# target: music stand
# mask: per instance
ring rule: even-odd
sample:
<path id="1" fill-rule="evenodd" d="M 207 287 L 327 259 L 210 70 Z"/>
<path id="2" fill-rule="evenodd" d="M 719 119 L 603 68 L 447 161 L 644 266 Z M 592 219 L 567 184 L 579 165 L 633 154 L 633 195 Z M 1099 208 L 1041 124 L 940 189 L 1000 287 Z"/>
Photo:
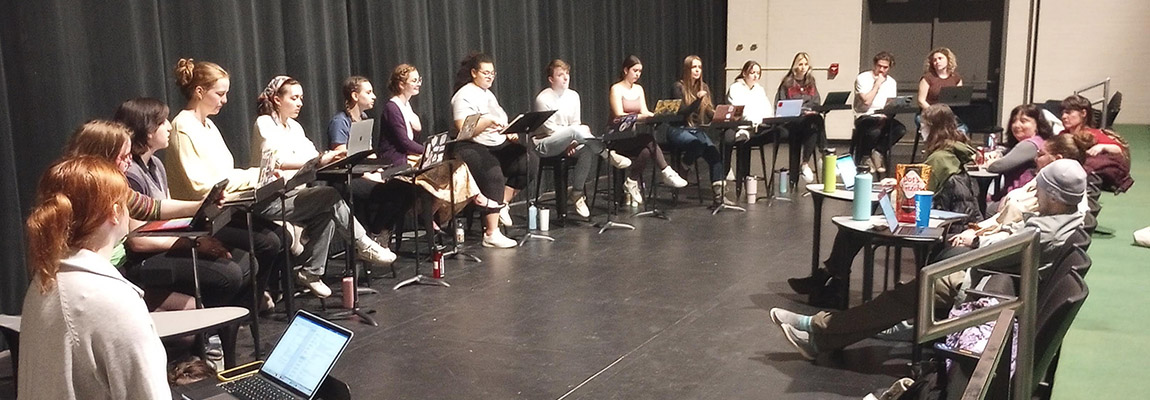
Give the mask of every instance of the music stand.
<path id="1" fill-rule="evenodd" d="M 737 115 L 740 119 L 726 120 L 713 122 L 703 127 L 709 131 L 716 132 L 719 137 L 719 149 L 723 150 L 724 169 L 729 168 L 729 161 L 727 160 L 729 152 L 725 150 L 727 146 L 726 139 L 726 131 L 733 129 L 749 128 L 753 126 L 752 122 L 741 119 L 742 107 L 744 106 L 728 106 L 726 107 L 736 107 L 731 112 L 732 117 Z M 716 215 L 723 210 L 731 210 L 735 211 L 746 212 L 746 208 L 726 204 L 724 199 L 712 210 L 712 216 Z M 715 120 L 719 119 L 720 114 L 716 113 Z M 725 191 L 726 184 L 724 181 L 723 186 Z M 725 192 L 721 196 L 725 198 Z"/>
<path id="2" fill-rule="evenodd" d="M 503 131 L 504 134 L 519 134 L 519 144 L 526 147 L 534 134 L 557 110 L 530 112 L 518 115 Z M 556 241 L 553 237 L 539 233 L 528 226 L 524 235 L 517 245 L 522 246 L 527 240 L 534 239 L 538 239 L 552 242 Z M 530 184 L 528 184 L 528 204 L 530 208 L 535 205 L 535 197 L 530 195 Z M 560 184 L 566 185 L 566 181 Z M 566 205 L 557 205 L 561 207 Z"/>
<path id="3" fill-rule="evenodd" d="M 257 274 L 260 267 L 254 254 L 253 213 L 258 208 L 262 208 L 277 197 L 281 200 L 281 222 L 286 221 L 286 215 L 283 209 L 285 194 L 284 180 L 280 177 L 273 180 L 262 183 L 255 188 L 240 193 L 231 199 L 225 198 L 223 206 L 232 208 L 244 213 L 247 225 L 247 232 L 249 248 L 253 250 L 248 252 L 252 272 L 249 273 L 250 284 L 252 288 L 252 303 L 258 307 L 261 293 L 258 289 Z M 251 312 L 252 321 L 251 325 L 254 344 L 254 350 L 257 357 L 261 356 L 260 339 L 258 321 L 258 312 Z M 292 300 L 292 287 L 289 279 L 289 283 L 285 289 L 288 293 L 285 300 L 285 308 L 294 308 Z M 281 238 L 285 253 L 290 253 L 290 249 L 286 245 L 286 222 L 283 229 L 284 234 Z M 290 277 L 291 266 L 290 258 L 286 258 L 285 269 Z"/>
<path id="4" fill-rule="evenodd" d="M 400 175 L 409 176 L 413 179 L 417 176 L 442 164 L 444 157 L 448 133 L 444 132 L 429 137 L 422 156 L 418 165 L 396 174 Z M 431 285 L 449 287 L 451 285 L 441 278 L 428 277 L 420 273 L 419 239 L 415 241 L 415 276 L 397 283 L 392 290 L 397 290 L 405 286 L 413 284 L 420 285 Z M 435 247 L 435 240 L 434 235 L 429 233 L 429 250 L 434 251 Z M 452 190 L 450 202 L 454 211 L 454 191 Z M 454 176 L 450 176 L 451 181 L 454 182 Z M 454 219 L 454 212 L 452 218 Z"/>

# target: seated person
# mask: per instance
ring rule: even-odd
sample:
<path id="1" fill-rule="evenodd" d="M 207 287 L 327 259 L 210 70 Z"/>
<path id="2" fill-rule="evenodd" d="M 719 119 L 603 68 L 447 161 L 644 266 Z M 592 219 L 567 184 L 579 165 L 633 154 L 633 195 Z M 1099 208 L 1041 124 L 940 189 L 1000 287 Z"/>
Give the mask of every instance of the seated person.
<path id="1" fill-rule="evenodd" d="M 642 204 L 643 198 L 638 182 L 642 179 L 647 163 L 653 160 L 660 171 L 663 181 L 671 187 L 679 188 L 687 186 L 687 182 L 667 163 L 660 147 L 654 140 L 653 136 L 649 134 L 639 134 L 632 138 L 614 141 L 608 144 L 609 147 L 630 158 L 633 162 L 623 183 L 625 203 L 634 207 Z M 640 121 L 655 115 L 648 109 L 644 88 L 636 82 L 641 77 L 643 65 L 636 55 L 626 57 L 622 65 L 620 80 L 611 86 L 609 95 L 612 121 L 627 115 L 636 115 Z"/>
<path id="2" fill-rule="evenodd" d="M 727 93 L 727 102 L 732 105 L 743 106 L 743 119 L 754 123 L 757 127 L 751 130 L 743 129 L 738 130 L 735 135 L 736 146 L 735 177 L 740 178 L 750 175 L 750 157 L 751 147 L 764 145 L 771 142 L 774 136 L 785 137 L 785 128 L 780 126 L 770 127 L 777 132 L 777 135 L 761 134 L 751 135 L 752 130 L 756 131 L 763 128 L 759 126 L 763 119 L 774 116 L 773 105 L 765 90 L 760 84 L 761 74 L 761 67 L 759 63 L 753 60 L 749 60 L 744 63 L 739 75 L 729 87 Z"/>
<path id="3" fill-rule="evenodd" d="M 367 111 L 373 108 L 376 98 L 371 82 L 362 76 L 352 76 L 343 81 L 342 90 L 344 98 L 344 109 L 332 116 L 327 128 L 330 150 L 346 150 L 347 144 L 350 138 L 350 128 L 352 123 L 369 119 Z"/>
<path id="4" fill-rule="evenodd" d="M 219 130 L 209 117 L 218 113 L 226 102 L 230 82 L 228 73 L 215 63 L 180 59 L 175 71 L 176 81 L 189 104 L 172 120 L 172 132 L 169 148 L 165 153 L 169 187 L 172 197 L 182 199 L 202 199 L 212 186 L 224 179 L 229 179 L 228 192 L 238 192 L 258 187 L 261 178 L 259 168 L 239 169 Z M 349 225 L 355 227 L 354 238 L 344 238 L 353 244 L 360 258 L 376 264 L 387 265 L 395 260 L 395 256 L 372 240 L 356 219 L 348 219 L 349 210 L 336 189 L 329 187 L 309 187 L 290 190 L 285 202 L 273 201 L 253 211 L 269 219 L 278 220 L 283 216 L 289 222 L 302 227 L 303 254 L 298 258 L 304 265 L 296 279 L 319 297 L 330 296 L 331 290 L 321 281 L 325 271 L 329 247 L 334 232 L 345 234 Z M 339 152 L 329 152 L 325 158 L 330 161 L 339 156 Z M 291 130 L 299 124 L 291 121 L 282 129 Z M 287 158 L 289 163 L 299 162 L 300 157 Z M 299 138 L 288 135 L 284 140 L 292 141 Z"/>
<path id="5" fill-rule="evenodd" d="M 411 106 L 411 99 L 419 93 L 423 80 L 415 67 L 402 63 L 394 69 L 387 87 L 392 96 L 381 108 L 378 120 L 380 134 L 375 147 L 377 157 L 393 165 L 409 164 L 414 165 L 424 153 L 424 146 L 416 141 L 422 130 L 421 120 Z M 480 207 L 499 208 L 503 205 L 483 196 L 476 181 L 465 163 L 458 160 L 444 160 L 440 165 L 415 177 L 414 183 L 424 189 L 428 196 L 418 196 L 423 199 L 418 204 L 429 204 L 424 209 L 436 216 L 430 221 L 425 221 L 436 230 L 450 218 L 450 211 L 461 212 L 470 200 Z"/>
<path id="6" fill-rule="evenodd" d="M 856 160 L 866 160 L 872 171 L 882 174 L 887 172 L 881 154 L 889 153 L 891 144 L 897 143 L 905 134 L 905 126 L 896 120 L 878 112 L 883 109 L 888 99 L 897 96 L 897 85 L 895 79 L 888 75 L 888 70 L 894 66 L 894 58 L 891 53 L 884 51 L 874 55 L 872 70 L 860 73 L 855 79 L 854 109 L 856 117 L 855 121 L 856 139 L 854 156 Z"/>
<path id="7" fill-rule="evenodd" d="M 1099 188 L 1119 193 L 1128 190 L 1134 181 L 1130 176 L 1130 163 L 1129 146 L 1113 131 L 1105 131 L 1091 127 L 1089 120 L 1092 114 L 1092 109 L 1089 100 L 1079 95 L 1073 95 L 1063 100 L 1061 104 L 1063 109 L 1061 119 L 1065 128 L 1061 134 L 1068 133 L 1083 136 L 1092 136 L 1096 144 L 1087 151 L 1087 159 L 1084 165 L 1088 173 L 1094 175 L 1100 180 L 1097 184 Z"/>
<path id="8" fill-rule="evenodd" d="M 1053 136 L 1052 128 L 1044 119 L 1041 111 L 1037 106 L 1030 104 L 1025 104 L 1016 107 L 1012 110 L 1010 118 L 1010 128 L 1011 134 L 1008 138 L 1007 143 L 1008 151 L 1004 156 L 991 162 L 987 167 L 988 172 L 1002 174 L 1005 183 L 1000 191 L 992 195 L 992 200 L 999 201 L 1007 193 L 1031 181 L 1036 173 L 1034 161 L 1039 152 L 1044 146 L 1044 142 Z"/>
<path id="9" fill-rule="evenodd" d="M 590 216 L 585 193 L 591 170 L 595 163 L 595 156 L 603 158 L 614 168 L 623 169 L 630 167 L 631 160 L 611 150 L 606 149 L 602 141 L 594 138 L 589 127 L 581 122 L 581 101 L 578 93 L 569 89 L 570 75 L 570 66 L 564 60 L 556 59 L 549 64 L 546 71 L 550 87 L 543 89 L 535 99 L 535 111 L 557 110 L 544 124 L 539 133 L 533 137 L 535 149 L 541 157 L 554 157 L 564 154 L 577 159 L 571 177 L 573 188 L 570 198 L 578 215 L 585 218 Z"/>
<path id="10" fill-rule="evenodd" d="M 918 85 L 916 101 L 919 108 L 924 109 L 939 102 L 939 95 L 942 88 L 963 86 L 962 76 L 957 73 L 957 60 L 955 55 L 949 48 L 940 47 L 933 50 L 924 61 L 924 71 Z M 959 131 L 965 133 L 969 131 L 968 127 L 959 120 L 958 125 Z M 920 126 L 921 120 L 921 114 L 917 114 L 915 118 L 916 125 Z M 920 130 L 920 133 L 925 140 L 930 134 Z"/>
<path id="11" fill-rule="evenodd" d="M 122 173 L 114 164 L 97 157 L 81 156 L 61 160 L 50 166 L 38 184 L 35 203 L 26 222 L 28 245 L 28 272 L 32 278 L 23 302 L 17 396 L 23 399 L 161 399 L 170 397 L 166 371 L 166 354 L 142 297 L 142 290 L 126 280 L 110 262 L 114 249 L 129 231 L 128 199 L 130 190 Z"/>
<path id="12" fill-rule="evenodd" d="M 925 146 L 929 155 L 924 163 L 932 168 L 926 190 L 935 192 L 936 198 L 950 198 L 949 204 L 962 204 L 961 210 L 971 210 L 971 204 L 978 202 L 973 193 L 970 198 L 962 198 L 962 193 L 949 193 L 944 190 L 944 184 L 951 176 L 965 172 L 962 166 L 974 160 L 975 150 L 967 144 L 967 139 L 965 135 L 957 131 L 955 118 L 949 107 L 941 103 L 927 108 L 923 113 L 923 129 L 932 131 Z M 831 254 L 823 264 L 827 267 L 816 270 L 815 274 L 809 277 L 787 279 L 794 292 L 801 294 L 815 293 L 815 298 L 811 305 L 833 306 L 845 303 L 841 296 L 849 276 L 854 258 L 862 248 L 870 243 L 873 237 L 848 230 L 840 230 L 834 241 Z M 935 205 L 938 209 L 944 202 L 936 200 Z M 884 182 L 889 185 L 894 185 L 894 180 Z M 979 221 L 982 216 L 972 216 Z M 973 205 L 973 209 L 977 211 L 977 205 Z"/>
<path id="13" fill-rule="evenodd" d="M 699 101 L 698 109 L 687 116 L 687 124 L 683 127 L 672 127 L 668 130 L 667 139 L 668 143 L 683 154 L 682 162 L 692 164 L 701 156 L 709 165 L 709 176 L 712 188 L 712 207 L 736 204 L 725 196 L 725 168 L 722 155 L 708 135 L 699 126 L 710 122 L 714 113 L 714 108 L 709 87 L 702 79 L 702 61 L 698 56 L 692 55 L 684 59 L 681 79 L 675 82 L 673 89 L 673 96 L 682 100 L 683 108 Z"/>
<path id="14" fill-rule="evenodd" d="M 810 160 L 814 154 L 815 150 L 828 148 L 827 143 L 824 117 L 811 109 L 821 105 L 821 99 L 814 76 L 810 72 L 810 56 L 803 51 L 795 55 L 791 68 L 781 81 L 776 94 L 776 101 L 787 100 L 803 100 L 802 106 L 803 110 L 802 119 L 785 124 L 785 132 L 789 135 L 790 153 L 792 168 L 801 163 L 800 175 L 805 182 L 810 183 L 815 182 L 815 176 L 810 164 Z M 797 182 L 798 176 L 792 175 L 792 182 Z"/>
<path id="15" fill-rule="evenodd" d="M 837 350 L 874 335 L 904 320 L 915 317 L 918 299 L 918 283 L 913 280 L 880 295 L 871 301 L 844 311 L 820 312 L 812 316 L 797 314 L 781 308 L 773 308 L 770 312 L 772 321 L 779 325 L 787 339 L 804 358 L 814 360 L 819 354 Z M 1022 222 L 1012 224 L 1004 230 L 1008 235 L 1030 228 L 1038 228 L 1040 234 L 1041 258 L 1039 265 L 1053 261 L 1074 230 L 1082 225 L 1084 214 L 1078 211 L 1078 205 L 1086 195 L 1086 173 L 1078 162 L 1071 160 L 1057 160 L 1042 168 L 1036 178 L 1038 214 L 1028 214 Z M 972 283 L 968 271 L 959 271 L 939 279 L 934 296 L 935 307 L 948 308 L 963 300 L 964 292 Z M 988 245 L 994 240 L 987 240 L 982 246 Z"/>
<path id="16" fill-rule="evenodd" d="M 454 143 L 451 149 L 454 155 L 467 164 L 484 196 L 502 203 L 501 209 L 485 208 L 483 247 L 510 248 L 517 246 L 517 242 L 503 235 L 498 227 L 499 223 L 510 226 L 512 221 L 507 205 L 518 191 L 526 187 L 537 168 L 538 158 L 519 141 L 520 135 L 501 133 L 508 123 L 508 116 L 490 89 L 496 76 L 493 57 L 482 53 L 473 53 L 462 61 L 456 77 L 455 92 L 451 100 L 455 130 L 460 131 L 467 116 L 478 114 L 482 116 L 474 129 L 478 132 L 474 137 Z"/>

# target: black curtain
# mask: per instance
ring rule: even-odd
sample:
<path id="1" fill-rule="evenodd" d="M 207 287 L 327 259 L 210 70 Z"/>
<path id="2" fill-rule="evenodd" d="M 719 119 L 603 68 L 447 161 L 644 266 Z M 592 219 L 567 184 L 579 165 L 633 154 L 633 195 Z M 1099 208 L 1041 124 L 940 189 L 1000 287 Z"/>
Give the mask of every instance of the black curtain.
<path id="1" fill-rule="evenodd" d="M 121 101 L 145 95 L 165 100 L 176 113 L 185 103 L 174 83 L 172 70 L 179 57 L 216 62 L 230 72 L 229 104 L 214 119 L 240 166 L 247 165 L 256 97 L 273 76 L 287 74 L 303 82 L 305 104 L 299 120 L 315 144 L 326 146 L 326 123 L 342 106 L 339 82 L 353 73 L 371 78 L 381 103 L 389 98 L 386 87 L 391 70 L 400 63 L 414 64 L 425 78 L 422 92 L 414 102 L 427 130 L 440 131 L 449 127 L 453 78 L 460 59 L 474 49 L 494 55 L 498 76 L 493 89 L 509 114 L 528 111 L 536 93 L 546 85 L 543 69 L 552 58 L 563 58 L 572 65 L 572 87 L 582 95 L 584 120 L 594 128 L 607 124 L 607 88 L 618 79 L 622 59 L 632 53 L 644 60 L 643 83 L 650 102 L 670 96 L 672 82 L 680 76 L 682 59 L 691 53 L 703 57 L 706 79 L 720 97 L 723 90 L 727 6 L 724 0 L 611 1 L 607 0 L 445 0 L 217 1 L 113 0 L 94 2 L 75 0 L 0 1 L 0 109 L 0 188 L 3 192 L 0 230 L 7 245 L 0 259 L 0 311 L 17 314 L 28 279 L 24 269 L 23 224 L 40 173 L 60 154 L 64 141 L 77 126 L 92 118 L 107 118 Z"/>

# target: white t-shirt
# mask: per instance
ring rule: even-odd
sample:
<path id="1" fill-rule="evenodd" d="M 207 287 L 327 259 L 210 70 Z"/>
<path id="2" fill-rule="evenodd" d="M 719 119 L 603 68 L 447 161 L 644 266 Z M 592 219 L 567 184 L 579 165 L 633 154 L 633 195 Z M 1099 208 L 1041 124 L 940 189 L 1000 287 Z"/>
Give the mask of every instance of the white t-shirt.
<path id="1" fill-rule="evenodd" d="M 861 95 L 869 92 L 874 87 L 875 77 L 872 70 L 862 72 L 858 75 L 855 81 L 855 93 L 854 110 L 857 115 L 871 115 L 885 106 L 887 99 L 897 96 L 897 84 L 894 78 L 888 75 L 873 99 L 869 107 L 866 106 L 862 99 Z"/>
<path id="2" fill-rule="evenodd" d="M 453 120 L 462 120 L 473 114 L 479 113 L 499 124 L 506 125 L 508 121 L 507 114 L 499 104 L 494 94 L 489 90 L 483 89 L 471 82 L 460 88 L 451 98 Z M 487 146 L 497 146 L 503 144 L 507 139 L 505 135 L 499 134 L 500 130 L 493 125 L 471 139 L 475 142 Z"/>
<path id="3" fill-rule="evenodd" d="M 732 105 L 740 105 L 744 106 L 743 115 L 743 119 L 757 123 L 761 122 L 765 118 L 769 118 L 774 116 L 774 111 L 772 103 L 763 87 L 757 83 L 753 86 L 748 87 L 743 79 L 738 80 L 729 87 L 727 95 L 727 101 Z"/>
<path id="4" fill-rule="evenodd" d="M 558 131 L 560 128 L 581 125 L 581 101 L 578 93 L 573 90 L 568 89 L 559 94 L 551 88 L 545 88 L 536 97 L 534 107 L 535 111 L 545 111 L 556 110 L 556 113 L 551 116 L 543 125 L 551 131 Z"/>
<path id="5" fill-rule="evenodd" d="M 319 154 L 313 142 L 308 139 L 301 125 L 293 119 L 289 118 L 286 127 L 276 122 L 272 115 L 263 115 L 258 117 L 254 125 L 251 148 L 252 167 L 259 167 L 263 152 L 274 151 L 276 155 L 276 159 L 285 164 L 300 165 L 318 156 Z"/>

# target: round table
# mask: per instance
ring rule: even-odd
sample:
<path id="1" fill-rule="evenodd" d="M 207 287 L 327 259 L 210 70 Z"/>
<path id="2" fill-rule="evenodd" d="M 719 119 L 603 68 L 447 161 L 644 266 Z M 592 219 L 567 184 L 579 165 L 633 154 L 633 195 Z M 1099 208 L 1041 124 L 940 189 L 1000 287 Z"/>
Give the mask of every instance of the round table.
<path id="1" fill-rule="evenodd" d="M 823 201 L 828 198 L 830 199 L 849 202 L 853 201 L 854 191 L 846 190 L 841 185 L 837 186 L 835 192 L 831 193 L 827 193 L 823 192 L 824 185 L 819 183 L 812 183 L 805 186 L 810 194 L 814 204 L 813 232 L 811 262 L 811 275 L 815 274 L 819 265 L 819 258 L 821 247 L 821 233 L 822 211 Z M 878 202 L 879 193 L 871 191 L 872 213 L 874 204 Z"/>
<path id="2" fill-rule="evenodd" d="M 996 184 L 995 187 L 996 193 L 1002 190 L 1001 181 L 1001 174 L 990 172 L 983 167 L 980 167 L 979 169 L 971 171 L 967 171 L 970 177 L 974 179 L 977 183 L 979 185 L 980 193 L 978 200 L 980 211 L 986 216 L 987 198 L 989 191 L 990 184 Z"/>
<path id="3" fill-rule="evenodd" d="M 874 258 L 874 252 L 876 244 L 881 245 L 916 248 L 916 268 L 922 268 L 925 264 L 927 251 L 930 245 L 940 242 L 945 239 L 945 230 L 940 230 L 937 236 L 926 237 L 922 236 L 909 236 L 895 235 L 888 229 L 887 221 L 883 215 L 874 215 L 869 220 L 859 221 L 853 220 L 852 216 L 840 216 L 832 217 L 832 222 L 841 230 L 848 230 L 857 235 L 868 236 L 870 244 L 864 246 L 863 284 L 862 295 L 864 302 L 871 300 L 873 292 Z M 929 227 L 945 227 L 956 221 L 953 219 L 945 219 L 931 218 L 928 222 Z M 896 276 L 901 272 L 900 257 L 896 261 Z"/>

